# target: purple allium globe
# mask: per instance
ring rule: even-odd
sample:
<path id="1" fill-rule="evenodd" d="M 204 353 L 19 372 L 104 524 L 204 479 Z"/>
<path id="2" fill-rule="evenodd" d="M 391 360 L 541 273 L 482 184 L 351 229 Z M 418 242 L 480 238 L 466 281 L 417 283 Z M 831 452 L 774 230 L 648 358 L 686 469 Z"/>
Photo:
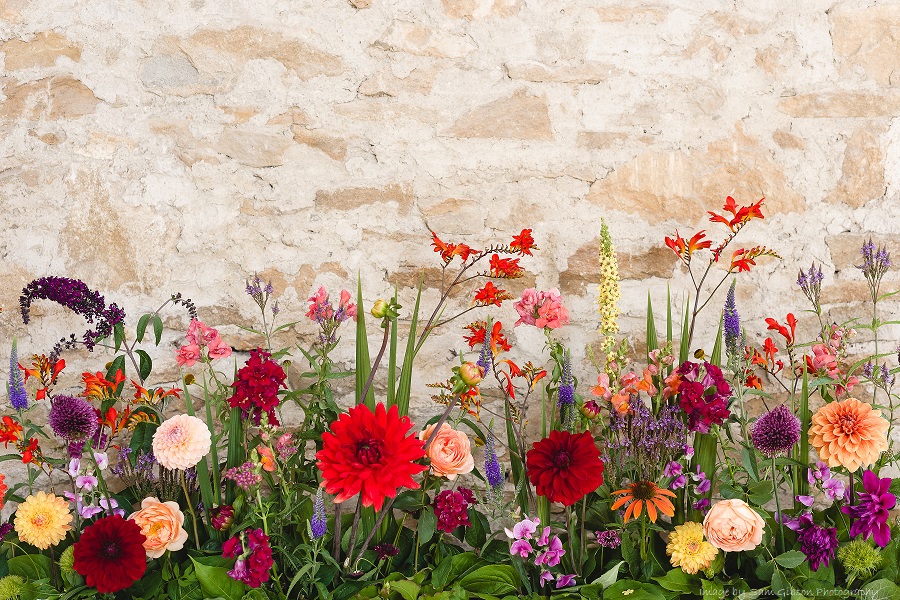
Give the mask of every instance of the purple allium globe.
<path id="1" fill-rule="evenodd" d="M 766 457 L 771 458 L 788 453 L 793 446 L 799 441 L 801 424 L 799 420 L 786 405 L 781 405 L 760 416 L 755 423 L 750 433 L 751 440 L 755 448 Z"/>
<path id="2" fill-rule="evenodd" d="M 98 426 L 98 417 L 92 405 L 85 398 L 62 395 L 58 395 L 53 398 L 52 406 L 48 416 L 48 422 L 54 434 L 70 443 L 86 440 L 95 434 Z"/>

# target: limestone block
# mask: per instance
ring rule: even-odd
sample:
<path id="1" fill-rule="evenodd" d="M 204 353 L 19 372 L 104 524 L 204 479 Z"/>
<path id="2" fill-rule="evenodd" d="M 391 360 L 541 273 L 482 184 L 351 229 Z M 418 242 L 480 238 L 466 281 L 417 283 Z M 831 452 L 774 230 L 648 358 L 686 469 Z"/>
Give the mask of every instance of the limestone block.
<path id="1" fill-rule="evenodd" d="M 399 212 L 408 212 L 411 208 L 414 200 L 413 191 L 409 184 L 399 184 L 395 183 L 380 187 L 361 187 L 341 189 L 330 191 L 321 190 L 317 192 L 315 201 L 317 209 L 350 210 L 373 204 L 386 203 L 396 203 Z"/>
<path id="2" fill-rule="evenodd" d="M 516 15 L 522 7 L 523 0 L 441 0 L 441 4 L 445 14 L 449 17 L 454 18 L 479 19 L 498 17 L 510 17 Z"/>
<path id="3" fill-rule="evenodd" d="M 432 28 L 422 24 L 399 20 L 395 20 L 374 44 L 377 48 L 390 52 L 404 52 L 417 55 L 448 58 L 462 58 L 468 56 L 476 51 L 477 47 L 474 41 L 465 33 L 453 33 Z"/>
<path id="4" fill-rule="evenodd" d="M 517 61 L 506 63 L 504 66 L 510 78 L 536 82 L 570 83 L 583 84 L 597 84 L 602 83 L 621 73 L 620 69 L 609 64 L 594 62 L 584 62 L 572 64 L 557 64 L 549 65 L 536 61 Z"/>
<path id="5" fill-rule="evenodd" d="M 77 119 L 85 115 L 94 113 L 97 105 L 100 101 L 87 86 L 80 81 L 69 76 L 57 76 L 30 82 L 19 83 L 6 79 L 3 90 L 6 100 L 0 107 L 0 118 L 11 120 L 20 119 L 35 121 L 43 119 L 51 120 L 62 120 Z"/>
<path id="6" fill-rule="evenodd" d="M 877 94 L 857 92 L 836 91 L 830 92 L 799 94 L 782 98 L 778 104 L 778 110 L 792 117 L 825 118 L 866 117 L 895 116 L 900 115 L 900 93 Z"/>
<path id="7" fill-rule="evenodd" d="M 215 147 L 217 151 L 245 165 L 258 168 L 279 166 L 284 163 L 284 154 L 290 145 L 292 140 L 286 136 L 268 131 L 243 128 L 230 128 L 223 131 Z"/>
<path id="8" fill-rule="evenodd" d="M 59 57 L 67 57 L 77 63 L 81 57 L 81 45 L 70 41 L 63 35 L 54 31 L 46 31 L 38 34 L 30 41 L 15 39 L 10 40 L 0 45 L 0 51 L 5 54 L 4 64 L 7 71 L 12 71 L 36 67 L 53 67 Z"/>
<path id="9" fill-rule="evenodd" d="M 849 71 L 860 69 L 881 85 L 895 87 L 900 86 L 900 29 L 897 24 L 900 20 L 900 6 L 893 4 L 860 8 L 855 8 L 849 3 L 842 3 L 828 11 L 831 28 L 831 35 L 835 53 L 839 58 L 839 64 Z"/>
<path id="10" fill-rule="evenodd" d="M 870 200 L 883 196 L 886 192 L 884 157 L 884 151 L 880 137 L 888 131 L 886 125 L 878 123 L 862 124 L 854 131 L 846 146 L 841 172 L 841 177 L 835 190 L 825 199 L 830 202 L 841 202 L 855 208 L 861 207 Z"/>
<path id="11" fill-rule="evenodd" d="M 553 138 L 547 101 L 546 97 L 529 95 L 523 88 L 516 91 L 512 96 L 498 99 L 475 108 L 459 117 L 449 131 L 449 135 L 462 138 L 509 138 L 535 140 L 549 140 Z"/>

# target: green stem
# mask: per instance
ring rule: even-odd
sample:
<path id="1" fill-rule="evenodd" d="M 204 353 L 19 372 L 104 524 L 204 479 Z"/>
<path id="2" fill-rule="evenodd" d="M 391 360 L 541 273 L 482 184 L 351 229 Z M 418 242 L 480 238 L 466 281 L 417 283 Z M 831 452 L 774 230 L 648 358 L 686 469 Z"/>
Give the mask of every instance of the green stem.
<path id="1" fill-rule="evenodd" d="M 197 525 L 197 519 L 186 483 L 185 474 L 184 470 L 180 470 L 182 488 L 185 495 L 185 500 L 192 518 L 192 525 L 194 534 L 195 544 L 198 550 L 200 550 L 200 543 Z"/>
<path id="2" fill-rule="evenodd" d="M 781 513 L 779 495 L 777 480 L 777 472 L 775 460 L 773 456 L 772 463 L 773 489 L 776 506 L 776 513 L 780 520 L 783 516 Z M 784 539 L 783 535 L 780 531 L 780 528 L 776 528 L 775 534 L 780 544 L 780 553 L 784 553 Z"/>

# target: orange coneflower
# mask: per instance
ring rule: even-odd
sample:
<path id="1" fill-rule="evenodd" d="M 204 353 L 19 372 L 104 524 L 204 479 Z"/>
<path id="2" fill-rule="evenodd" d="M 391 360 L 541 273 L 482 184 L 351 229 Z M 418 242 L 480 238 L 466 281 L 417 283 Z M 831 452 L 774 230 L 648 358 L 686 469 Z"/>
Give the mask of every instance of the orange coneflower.
<path id="1" fill-rule="evenodd" d="M 628 503 L 623 522 L 627 522 L 631 517 L 638 518 L 641 514 L 643 506 L 646 503 L 646 512 L 651 521 L 655 523 L 657 516 L 657 510 L 670 517 L 674 516 L 674 507 L 672 503 L 666 496 L 675 497 L 676 495 L 671 491 L 662 489 L 653 482 L 645 481 L 639 481 L 630 484 L 624 489 L 613 492 L 614 495 L 623 495 L 614 502 L 611 509 L 616 510 Z"/>

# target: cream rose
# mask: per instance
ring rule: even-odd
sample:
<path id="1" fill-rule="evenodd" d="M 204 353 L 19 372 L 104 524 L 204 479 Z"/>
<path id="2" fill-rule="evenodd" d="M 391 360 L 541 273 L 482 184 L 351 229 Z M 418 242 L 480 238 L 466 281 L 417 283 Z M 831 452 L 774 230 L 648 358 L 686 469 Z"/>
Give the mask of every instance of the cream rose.
<path id="1" fill-rule="evenodd" d="M 148 558 L 160 558 L 167 550 L 174 551 L 182 549 L 188 537 L 187 531 L 183 528 L 184 522 L 184 515 L 179 508 L 176 502 L 160 502 L 157 498 L 149 497 L 142 501 L 140 510 L 130 515 L 128 519 L 134 521 L 141 529 L 141 533 L 147 537 L 143 545 Z"/>
<path id="2" fill-rule="evenodd" d="M 438 431 L 427 452 L 430 459 L 432 472 L 439 476 L 445 476 L 450 480 L 455 480 L 457 475 L 471 472 L 474 468 L 474 459 L 471 452 L 469 439 L 465 433 L 455 430 L 448 424 L 444 423 Z M 433 423 L 420 433 L 419 438 L 424 441 L 428 440 L 434 430 L 435 426 Z"/>
<path id="3" fill-rule="evenodd" d="M 715 547 L 728 552 L 734 552 L 752 550 L 761 543 L 765 524 L 763 518 L 746 503 L 739 499 L 730 499 L 717 502 L 706 515 L 703 524 L 703 530 L 707 540 Z"/>

